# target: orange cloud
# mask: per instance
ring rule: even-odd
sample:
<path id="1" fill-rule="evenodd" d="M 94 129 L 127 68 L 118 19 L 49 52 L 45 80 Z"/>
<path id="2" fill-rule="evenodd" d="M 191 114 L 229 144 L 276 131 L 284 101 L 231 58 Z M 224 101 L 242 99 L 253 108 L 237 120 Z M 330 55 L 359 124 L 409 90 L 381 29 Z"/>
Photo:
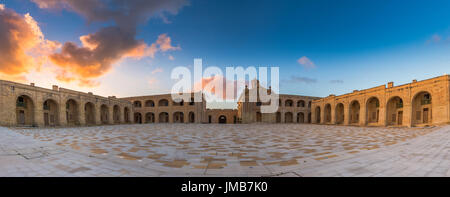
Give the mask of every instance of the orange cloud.
<path id="1" fill-rule="evenodd" d="M 228 80 L 224 77 L 219 75 L 215 75 L 217 76 L 214 76 L 203 78 L 199 81 L 195 83 L 194 84 L 194 89 L 193 87 L 194 92 L 202 91 L 208 93 L 212 94 L 218 98 L 229 100 L 237 99 L 239 97 L 238 92 L 240 91 L 238 85 L 238 81 L 234 80 Z M 227 87 L 231 87 L 233 88 L 234 96 L 232 95 L 227 94 L 226 89 Z M 215 86 L 217 84 L 221 84 L 222 92 L 218 92 Z"/>
<path id="2" fill-rule="evenodd" d="M 47 55 L 60 47 L 59 43 L 47 40 L 45 40 L 44 36 L 39 27 L 38 24 L 29 14 L 21 15 L 12 10 L 7 8 L 2 4 L 0 4 L 0 32 L 2 32 L 0 35 L 0 58 L 2 61 L 0 65 L 0 74 L 2 74 L 3 78 L 7 78 L 10 80 L 22 82 L 27 81 L 23 75 L 35 69 L 39 69 L 41 65 L 45 62 L 46 55 Z"/>
<path id="3" fill-rule="evenodd" d="M 171 45 L 171 38 L 166 35 L 168 34 L 160 34 L 156 42 L 156 44 L 158 44 L 161 51 L 164 52 L 174 50 L 180 50 L 181 48 L 179 46 L 175 47 Z"/>

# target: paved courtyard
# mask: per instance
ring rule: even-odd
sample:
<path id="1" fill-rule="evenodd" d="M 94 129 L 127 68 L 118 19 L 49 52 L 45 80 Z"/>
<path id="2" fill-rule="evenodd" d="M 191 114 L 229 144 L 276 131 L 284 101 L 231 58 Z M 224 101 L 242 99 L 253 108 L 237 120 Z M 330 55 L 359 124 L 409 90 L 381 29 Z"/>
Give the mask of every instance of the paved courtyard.
<path id="1" fill-rule="evenodd" d="M 229 125 L 199 124 L 149 124 L 145 125 L 127 125 L 69 128 L 0 128 L 0 176 L 450 176 L 450 126 L 422 128 L 391 128 L 334 126 L 299 124 L 251 124 Z"/>

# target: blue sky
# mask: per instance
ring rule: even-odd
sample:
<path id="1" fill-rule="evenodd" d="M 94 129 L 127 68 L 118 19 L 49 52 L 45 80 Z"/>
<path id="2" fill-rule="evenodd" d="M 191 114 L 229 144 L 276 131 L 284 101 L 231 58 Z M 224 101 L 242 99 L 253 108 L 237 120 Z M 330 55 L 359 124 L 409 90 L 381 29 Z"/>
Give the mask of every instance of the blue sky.
<path id="1" fill-rule="evenodd" d="M 330 94 L 344 94 L 356 89 L 364 89 L 394 81 L 397 85 L 410 82 L 414 79 L 420 80 L 450 73 L 450 1 L 390 1 L 384 0 L 368 1 L 327 1 L 323 0 L 305 1 L 234 0 L 224 1 L 190 0 L 190 5 L 181 8 L 177 14 L 168 16 L 169 24 L 157 17 L 139 25 L 137 37 L 150 45 L 162 34 L 167 34 L 171 38 L 173 46 L 179 46 L 182 50 L 170 51 L 156 54 L 154 58 L 132 59 L 124 59 L 116 63 L 113 69 L 98 79 L 102 82 L 98 87 L 88 88 L 67 84 L 60 85 L 77 89 L 93 91 L 98 94 L 124 96 L 145 95 L 165 92 L 171 87 L 170 70 L 175 67 L 193 65 L 193 58 L 202 58 L 205 66 L 218 66 L 224 68 L 228 66 L 280 66 L 280 92 L 286 94 L 297 94 L 315 96 L 326 96 Z M 46 39 L 58 41 L 62 43 L 69 41 L 80 43 L 79 37 L 96 31 L 114 22 L 98 22 L 88 23 L 84 17 L 69 10 L 53 10 L 41 9 L 28 0 L 3 1 L 1 3 L 21 14 L 29 13 L 38 23 Z M 297 62 L 300 57 L 306 57 L 315 64 L 314 68 L 305 68 Z M 52 85 L 47 83 L 58 83 L 47 78 L 41 79 L 37 77 L 29 80 L 41 82 L 43 86 Z M 159 67 L 163 72 L 151 73 Z M 168 56 L 173 56 L 175 60 L 169 60 Z M 149 84 L 149 79 L 156 83 Z"/>

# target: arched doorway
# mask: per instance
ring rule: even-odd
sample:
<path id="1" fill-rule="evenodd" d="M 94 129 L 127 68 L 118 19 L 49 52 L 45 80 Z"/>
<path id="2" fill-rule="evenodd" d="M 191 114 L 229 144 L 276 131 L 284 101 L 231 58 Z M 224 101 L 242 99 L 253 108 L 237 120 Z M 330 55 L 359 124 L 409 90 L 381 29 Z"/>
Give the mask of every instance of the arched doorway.
<path id="1" fill-rule="evenodd" d="M 397 96 L 390 98 L 389 101 L 387 103 L 387 114 L 386 118 L 387 122 L 387 125 L 403 125 L 403 99 Z"/>
<path id="2" fill-rule="evenodd" d="M 367 123 L 378 123 L 379 119 L 379 110 L 380 104 L 379 99 L 375 97 L 371 97 L 367 102 L 366 107 L 366 112 L 367 110 L 366 117 Z"/>
<path id="3" fill-rule="evenodd" d="M 360 107 L 360 105 L 358 101 L 352 101 L 350 105 L 350 111 L 349 115 L 350 114 L 349 118 L 350 124 L 355 124 L 359 123 Z"/>
<path id="4" fill-rule="evenodd" d="M 330 104 L 326 104 L 324 109 L 324 113 L 325 117 L 324 116 L 325 122 L 326 123 L 331 123 L 331 106 Z"/>
<path id="5" fill-rule="evenodd" d="M 108 124 L 109 122 L 108 117 L 109 119 L 109 109 L 107 105 L 103 104 L 102 106 L 101 104 L 101 109 L 100 113 L 101 123 L 104 124 Z"/>
<path id="6" fill-rule="evenodd" d="M 114 105 L 113 110 L 113 119 L 115 124 L 120 124 L 120 113 L 121 115 L 120 111 L 120 107 L 118 105 Z"/>
<path id="7" fill-rule="evenodd" d="M 125 123 L 130 123 L 130 112 L 128 107 L 125 107 L 124 110 L 124 119 Z"/>
<path id="8" fill-rule="evenodd" d="M 226 116 L 222 115 L 220 116 L 219 116 L 218 120 L 219 124 L 226 124 L 227 123 L 227 119 Z"/>
<path id="9" fill-rule="evenodd" d="M 261 112 L 256 112 L 256 122 L 262 122 L 262 116 Z"/>
<path id="10" fill-rule="evenodd" d="M 167 99 L 163 99 L 158 102 L 158 106 L 168 106 L 169 104 L 168 100 Z"/>
<path id="11" fill-rule="evenodd" d="M 34 105 L 32 100 L 29 96 L 23 95 L 21 96 L 19 96 L 16 101 L 16 114 L 17 124 L 20 125 L 27 125 L 31 126 L 34 125 Z"/>
<path id="12" fill-rule="evenodd" d="M 304 113 L 303 112 L 299 112 L 298 114 L 297 112 L 297 123 L 304 123 L 305 121 Z"/>
<path id="13" fill-rule="evenodd" d="M 193 112 L 189 112 L 189 122 L 191 123 L 195 123 L 195 113 Z"/>
<path id="14" fill-rule="evenodd" d="M 79 124 L 79 123 L 78 116 L 79 118 L 78 111 L 78 105 L 76 101 L 72 99 L 69 99 L 66 103 L 66 121 L 68 125 L 75 125 Z"/>
<path id="15" fill-rule="evenodd" d="M 87 125 L 95 125 L 95 105 L 93 103 L 89 102 L 85 104 L 85 120 Z"/>
<path id="16" fill-rule="evenodd" d="M 176 123 L 184 123 L 184 113 L 182 112 L 175 112 L 173 115 L 173 122 Z"/>
<path id="17" fill-rule="evenodd" d="M 432 97 L 430 93 L 428 92 L 420 92 L 413 97 L 412 104 L 412 122 L 413 126 L 428 124 L 432 123 Z"/>
<path id="18" fill-rule="evenodd" d="M 281 114 L 282 113 L 278 112 L 276 114 L 276 123 L 281 123 Z"/>
<path id="19" fill-rule="evenodd" d="M 161 112 L 159 115 L 159 123 L 168 123 L 169 121 L 169 114 L 166 112 Z"/>
<path id="20" fill-rule="evenodd" d="M 335 118 L 336 124 L 343 124 L 344 122 L 344 107 L 343 103 L 339 103 L 336 105 L 335 112 Z"/>
<path id="21" fill-rule="evenodd" d="M 59 110 L 58 103 L 55 101 L 51 99 L 47 99 L 47 100 L 43 102 L 43 111 L 44 125 L 47 126 L 54 126 L 59 125 Z"/>
<path id="22" fill-rule="evenodd" d="M 293 114 L 290 112 L 286 112 L 285 115 L 285 123 L 292 123 L 293 121 Z"/>
<path id="23" fill-rule="evenodd" d="M 155 123 L 155 114 L 151 112 L 147 112 L 149 113 L 146 113 L 145 118 L 145 122 L 148 123 Z"/>
<path id="24" fill-rule="evenodd" d="M 134 123 L 138 124 L 142 124 L 142 114 L 138 112 L 135 112 L 134 115 Z"/>
<path id="25" fill-rule="evenodd" d="M 321 110 L 319 106 L 317 106 L 315 110 L 315 123 L 321 123 Z"/>

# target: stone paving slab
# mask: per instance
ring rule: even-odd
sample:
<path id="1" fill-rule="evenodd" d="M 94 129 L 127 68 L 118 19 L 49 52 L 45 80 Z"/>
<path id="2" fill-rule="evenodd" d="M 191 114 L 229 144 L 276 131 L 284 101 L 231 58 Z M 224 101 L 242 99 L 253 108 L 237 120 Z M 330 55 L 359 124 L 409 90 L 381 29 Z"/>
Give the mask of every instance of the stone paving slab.
<path id="1" fill-rule="evenodd" d="M 0 128 L 0 176 L 292 176 L 296 177 L 304 176 L 450 176 L 449 134 L 450 126 L 422 128 L 400 128 L 362 127 L 296 124 L 250 124 L 228 125 L 194 124 L 147 124 L 145 125 L 121 125 L 69 128 Z"/>

